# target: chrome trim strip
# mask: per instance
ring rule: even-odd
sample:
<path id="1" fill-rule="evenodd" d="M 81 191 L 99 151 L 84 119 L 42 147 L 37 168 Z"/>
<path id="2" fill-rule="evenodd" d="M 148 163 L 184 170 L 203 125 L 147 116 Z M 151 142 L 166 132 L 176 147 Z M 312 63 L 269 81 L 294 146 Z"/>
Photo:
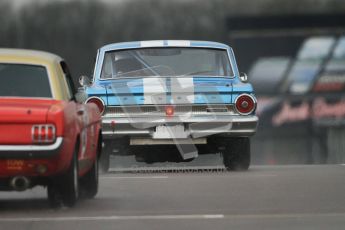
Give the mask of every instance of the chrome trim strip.
<path id="1" fill-rule="evenodd" d="M 0 151 L 16 152 L 17 151 L 50 151 L 58 149 L 61 145 L 63 141 L 63 137 L 57 137 L 55 143 L 54 143 L 50 145 L 0 145 Z"/>
<path id="2" fill-rule="evenodd" d="M 242 123 L 251 122 L 258 122 L 258 117 L 254 115 L 250 116 L 234 115 L 216 115 L 212 116 L 188 116 L 166 117 L 156 116 L 150 117 L 125 117 L 127 118 L 121 117 L 102 117 L 102 125 L 110 125 L 115 120 L 115 124 L 122 124 L 145 123 L 158 124 L 161 123 L 192 123 L 196 122 L 211 123 L 220 123 L 224 122 L 228 123 L 233 122 L 233 123 L 238 122 L 244 122 Z"/>
<path id="3" fill-rule="evenodd" d="M 150 130 L 145 129 L 141 130 L 138 129 L 134 130 L 115 130 L 117 131 L 102 130 L 102 134 L 105 135 L 132 135 L 130 134 L 135 135 L 141 135 L 145 134 L 149 135 L 150 134 Z"/>
<path id="4" fill-rule="evenodd" d="M 32 142 L 36 141 L 34 139 L 34 135 L 36 127 L 35 125 L 31 127 L 31 138 Z"/>
<path id="5" fill-rule="evenodd" d="M 108 106 L 105 110 L 103 115 L 103 119 L 114 118 L 112 119 L 127 117 L 145 117 L 149 116 L 160 117 L 166 117 L 166 113 L 165 110 L 166 106 L 171 106 L 173 105 L 162 104 L 160 105 L 152 105 L 130 106 Z M 183 105 L 178 105 L 174 106 L 174 117 L 183 116 L 207 116 L 212 117 L 220 115 L 228 115 L 226 116 L 240 115 L 235 113 L 236 111 L 233 104 L 222 104 L 200 105 L 185 104 Z M 227 110 L 225 111 L 217 112 L 218 109 Z"/>
<path id="6" fill-rule="evenodd" d="M 53 124 L 52 128 L 53 130 L 52 129 L 53 135 L 52 139 L 55 140 L 56 136 L 56 128 Z"/>
<path id="7" fill-rule="evenodd" d="M 193 142 L 193 144 L 207 144 L 207 139 L 205 138 L 198 138 L 190 140 L 191 139 L 161 139 L 143 138 L 130 138 L 130 145 L 163 145 L 170 144 L 168 145 L 175 144 L 191 144 L 189 143 Z"/>

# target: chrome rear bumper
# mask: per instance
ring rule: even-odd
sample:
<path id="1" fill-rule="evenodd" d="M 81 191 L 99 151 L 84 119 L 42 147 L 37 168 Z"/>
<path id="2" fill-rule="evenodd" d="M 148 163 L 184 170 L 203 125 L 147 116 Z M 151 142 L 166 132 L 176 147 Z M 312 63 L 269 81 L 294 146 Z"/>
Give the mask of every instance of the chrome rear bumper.
<path id="1" fill-rule="evenodd" d="M 251 136 L 255 134 L 258 122 L 258 117 L 254 115 L 243 116 L 239 115 L 219 115 L 215 116 L 192 116 L 160 117 L 112 117 L 106 116 L 102 118 L 102 130 L 103 138 L 109 139 L 126 136 L 133 137 L 142 137 L 155 139 L 157 138 L 155 134 L 157 126 L 165 125 L 170 126 L 179 125 L 183 125 L 186 133 L 193 138 L 197 138 L 217 134 L 232 136 Z"/>
<path id="2" fill-rule="evenodd" d="M 42 158 L 49 158 L 54 156 L 59 153 L 60 150 L 63 144 L 63 137 L 57 137 L 55 142 L 49 145 L 0 145 L 0 159 L 21 159 Z"/>

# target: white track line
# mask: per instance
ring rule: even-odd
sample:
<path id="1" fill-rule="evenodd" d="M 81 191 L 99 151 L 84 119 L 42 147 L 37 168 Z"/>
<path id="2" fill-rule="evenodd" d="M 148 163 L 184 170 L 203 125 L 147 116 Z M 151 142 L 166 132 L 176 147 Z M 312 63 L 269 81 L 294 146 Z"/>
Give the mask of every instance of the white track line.
<path id="1" fill-rule="evenodd" d="M 147 167 L 141 166 L 143 167 L 136 167 L 118 168 L 120 167 L 114 168 L 110 168 L 109 171 L 112 172 L 125 172 L 129 171 L 130 172 L 135 171 L 139 172 L 144 171 L 148 172 L 167 171 L 184 171 L 203 170 L 208 170 L 213 171 L 211 170 L 216 170 L 220 172 L 226 172 L 225 167 L 221 166 L 175 166 L 164 166 L 166 167 L 158 166 Z"/>
<path id="2" fill-rule="evenodd" d="M 271 219 L 276 218 L 274 219 L 291 218 L 311 218 L 320 217 L 318 218 L 325 217 L 344 217 L 345 219 L 345 213 L 284 213 L 280 214 L 254 214 L 234 215 L 225 215 L 224 218 L 229 219 L 236 219 L 234 218 L 241 219 L 264 219 L 268 218 Z"/>
<path id="3" fill-rule="evenodd" d="M 0 222 L 48 222 L 71 221 L 96 221 L 119 220 L 157 220 L 180 219 L 220 219 L 224 218 L 224 215 L 220 214 L 206 214 L 204 215 L 155 215 L 133 216 L 97 216 L 91 217 L 93 216 L 87 217 L 48 217 L 26 218 L 0 218 Z"/>
<path id="4" fill-rule="evenodd" d="M 0 218 L 0 223 L 5 222 L 58 222 L 67 221 L 71 222 L 80 221 L 115 221 L 138 220 L 181 220 L 214 219 L 267 219 L 265 218 L 274 219 L 299 218 L 311 218 L 320 217 L 318 218 L 327 217 L 338 217 L 345 218 L 345 213 L 285 213 L 281 214 L 252 214 L 237 215 L 209 214 L 174 215 L 153 215 L 131 216 L 105 216 L 73 217 L 43 217 L 21 218 Z"/>
<path id="5" fill-rule="evenodd" d="M 102 176 L 101 179 L 164 179 L 169 178 L 168 176 Z"/>
<path id="6" fill-rule="evenodd" d="M 104 179 L 166 179 L 170 177 L 168 176 L 137 176 L 133 175 L 135 176 L 102 176 L 99 178 Z M 271 177 L 275 177 L 278 175 L 272 174 L 254 174 L 249 176 L 251 177 L 249 178 L 262 178 Z M 195 173 L 188 173 L 184 174 L 179 174 L 184 176 L 197 175 L 201 175 L 210 176 L 209 174 Z M 220 175 L 234 177 L 243 177 L 243 175 L 239 175 L 234 173 L 233 174 L 229 173 L 230 174 L 218 174 Z M 171 179 L 174 176 L 170 176 Z"/>

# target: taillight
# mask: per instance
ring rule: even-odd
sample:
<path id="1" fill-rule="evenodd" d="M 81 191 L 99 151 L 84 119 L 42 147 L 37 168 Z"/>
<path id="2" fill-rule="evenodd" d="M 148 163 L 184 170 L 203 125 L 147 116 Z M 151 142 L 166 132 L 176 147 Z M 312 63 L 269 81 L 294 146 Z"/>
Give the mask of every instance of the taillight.
<path id="1" fill-rule="evenodd" d="M 103 100 L 98 97 L 91 97 L 87 99 L 85 103 L 94 103 L 98 108 L 101 114 L 104 112 L 105 108 L 105 106 Z"/>
<path id="2" fill-rule="evenodd" d="M 172 106 L 166 106 L 165 109 L 166 116 L 169 116 L 167 117 L 172 116 L 174 115 L 174 107 Z"/>
<path id="3" fill-rule="evenodd" d="M 256 102 L 253 96 L 252 96 L 248 94 L 242 94 L 236 98 L 235 103 L 236 109 L 239 113 L 243 115 L 247 115 L 251 113 L 255 110 L 256 106 Z"/>
<path id="4" fill-rule="evenodd" d="M 54 125 L 50 124 L 41 124 L 39 125 L 33 125 L 32 128 L 32 141 L 35 143 L 50 143 L 55 141 L 56 135 L 56 130 Z"/>

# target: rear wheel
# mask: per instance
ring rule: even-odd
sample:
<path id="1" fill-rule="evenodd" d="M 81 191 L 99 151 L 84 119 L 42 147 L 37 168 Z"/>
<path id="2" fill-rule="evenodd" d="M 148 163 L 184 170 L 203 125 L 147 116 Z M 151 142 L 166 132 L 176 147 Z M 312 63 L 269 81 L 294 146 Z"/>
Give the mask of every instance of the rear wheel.
<path id="1" fill-rule="evenodd" d="M 78 199 L 79 193 L 79 188 L 78 167 L 78 162 L 77 157 L 78 151 L 74 151 L 76 152 L 73 154 L 72 161 L 68 170 L 65 175 L 63 175 L 61 179 L 62 185 L 61 191 L 62 195 L 62 200 L 65 205 L 69 207 L 71 207 L 75 205 Z M 76 150 L 80 149 L 76 148 Z"/>
<path id="2" fill-rule="evenodd" d="M 51 208 L 58 208 L 62 206 L 62 200 L 61 193 L 58 186 L 56 181 L 60 181 L 55 178 L 54 177 L 54 181 L 52 181 L 48 184 L 47 189 L 47 191 L 48 201 Z"/>
<path id="3" fill-rule="evenodd" d="M 224 141 L 224 146 L 222 151 L 223 157 L 223 163 L 227 170 L 232 171 L 243 171 L 248 170 L 250 163 L 250 141 L 248 137 L 243 137 L 241 138 L 229 138 L 225 143 Z"/>
<path id="4" fill-rule="evenodd" d="M 105 142 L 105 146 L 102 148 L 102 152 L 100 158 L 100 168 L 103 173 L 105 173 L 109 171 L 110 163 L 110 155 L 113 149 L 112 150 L 112 146 L 109 142 Z"/>
<path id="5" fill-rule="evenodd" d="M 84 198 L 91 199 L 95 197 L 98 191 L 99 178 L 98 169 L 98 156 L 96 156 L 96 158 L 92 167 L 88 173 L 81 179 L 81 186 L 82 190 L 81 193 L 83 197 Z"/>

